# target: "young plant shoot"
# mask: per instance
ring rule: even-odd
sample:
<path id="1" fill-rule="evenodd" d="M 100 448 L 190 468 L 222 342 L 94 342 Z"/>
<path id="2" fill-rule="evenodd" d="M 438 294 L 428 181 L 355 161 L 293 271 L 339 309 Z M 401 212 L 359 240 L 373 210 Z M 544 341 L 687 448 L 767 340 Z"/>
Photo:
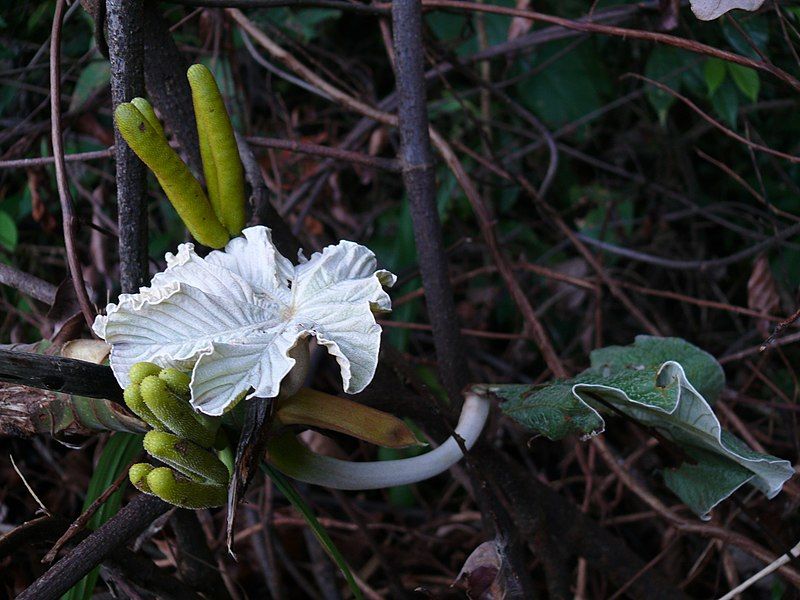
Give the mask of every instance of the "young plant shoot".
<path id="1" fill-rule="evenodd" d="M 191 66 L 187 74 L 192 92 L 202 160 L 208 195 L 188 167 L 169 144 L 162 126 L 149 102 L 143 98 L 136 98 L 117 107 L 114 114 L 115 122 L 122 136 L 138 156 L 153 172 L 171 203 L 193 237 L 199 242 L 212 248 L 222 248 L 232 236 L 240 235 L 246 220 L 244 173 L 232 125 L 217 84 L 209 70 L 201 64 Z"/>
<path id="2" fill-rule="evenodd" d="M 244 202 L 244 173 L 232 125 L 217 84 L 212 74 L 204 65 L 196 64 L 190 67 L 187 74 L 191 88 L 200 144 L 200 148 L 209 197 L 213 208 L 219 219 L 233 237 L 239 235 L 245 226 L 246 218 Z"/>
<path id="3" fill-rule="evenodd" d="M 223 246 L 230 237 L 212 210 L 208 200 L 200 184 L 183 161 L 171 147 L 164 135 L 154 128 L 150 121 L 137 107 L 134 103 L 124 103 L 119 105 L 115 111 L 115 122 L 123 137 L 139 157 L 153 172 L 165 193 L 194 238 L 204 245 L 216 248 Z"/>

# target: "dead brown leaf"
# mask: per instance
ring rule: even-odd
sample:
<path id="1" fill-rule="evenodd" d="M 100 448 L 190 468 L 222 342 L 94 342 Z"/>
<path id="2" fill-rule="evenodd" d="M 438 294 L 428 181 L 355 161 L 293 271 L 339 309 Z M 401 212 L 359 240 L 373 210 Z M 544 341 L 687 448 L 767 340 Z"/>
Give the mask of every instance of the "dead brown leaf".
<path id="1" fill-rule="evenodd" d="M 774 314 L 780 308 L 780 297 L 777 283 L 772 273 L 768 258 L 764 253 L 756 258 L 747 286 L 748 292 L 748 308 L 767 314 Z M 761 337 L 769 335 L 771 328 L 771 322 L 765 319 L 758 319 L 756 325 Z"/>
<path id="2" fill-rule="evenodd" d="M 490 540 L 479 545 L 466 560 L 454 584 L 460 584 L 465 587 L 468 597 L 474 600 L 502 600 L 507 596 L 501 573 L 503 569 L 503 562 L 498 544 L 495 540 Z"/>
<path id="3" fill-rule="evenodd" d="M 531 28 L 534 22 L 533 20 L 520 17 L 514 17 L 509 26 L 507 37 L 508 41 L 513 40 L 526 34 Z M 525 10 L 530 8 L 530 0 L 516 0 L 515 4 L 515 8 L 519 10 Z"/>

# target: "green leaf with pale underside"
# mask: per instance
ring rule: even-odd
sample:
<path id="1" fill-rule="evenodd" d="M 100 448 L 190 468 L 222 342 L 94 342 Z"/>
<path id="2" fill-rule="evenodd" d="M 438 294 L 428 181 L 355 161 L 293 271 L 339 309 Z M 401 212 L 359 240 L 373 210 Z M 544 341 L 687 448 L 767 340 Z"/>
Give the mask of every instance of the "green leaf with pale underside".
<path id="1" fill-rule="evenodd" d="M 591 367 L 573 379 L 542 388 L 531 386 L 489 386 L 490 391 L 504 401 L 502 408 L 506 414 L 527 427 L 551 439 L 559 439 L 569 434 L 592 437 L 605 429 L 604 415 L 614 414 L 611 408 L 653 429 L 678 446 L 691 459 L 675 469 L 664 470 L 665 484 L 702 518 L 706 518 L 710 509 L 748 482 L 772 499 L 794 472 L 791 463 L 750 449 L 736 437 L 723 430 L 710 405 L 724 388 L 724 373 L 713 357 L 681 339 L 638 336 L 632 346 L 614 346 L 597 350 L 591 354 Z"/>

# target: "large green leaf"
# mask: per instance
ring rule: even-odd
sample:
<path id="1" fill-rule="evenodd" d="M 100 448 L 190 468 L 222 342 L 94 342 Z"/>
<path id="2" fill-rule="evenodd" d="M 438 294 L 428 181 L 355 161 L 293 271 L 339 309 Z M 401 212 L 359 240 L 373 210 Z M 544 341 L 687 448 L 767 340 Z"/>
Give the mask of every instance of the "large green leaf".
<path id="1" fill-rule="evenodd" d="M 502 408 L 505 413 L 522 424 L 551 439 L 559 439 L 569 434 L 591 437 L 604 431 L 605 423 L 603 415 L 618 411 L 646 426 L 654 429 L 681 449 L 689 459 L 676 469 L 667 469 L 664 474 L 665 484 L 702 518 L 707 518 L 709 511 L 745 483 L 749 483 L 772 499 L 794 472 L 790 462 L 752 451 L 740 440 L 723 430 L 710 405 L 724 387 L 724 375 L 720 366 L 712 356 L 681 339 L 638 336 L 632 346 L 614 346 L 594 351 L 591 356 L 591 367 L 573 379 L 542 388 L 522 385 L 489 386 L 489 390 L 504 401 Z"/>
<path id="2" fill-rule="evenodd" d="M 517 86 L 522 101 L 549 125 L 558 127 L 574 121 L 599 108 L 603 103 L 603 97 L 609 89 L 610 81 L 596 51 L 586 42 L 575 48 L 569 49 L 570 41 L 549 43 L 537 57 L 537 65 L 544 66 L 543 70 L 534 76 L 524 80 Z"/>
<path id="3" fill-rule="evenodd" d="M 676 91 L 680 91 L 681 85 L 681 79 L 674 74 L 680 74 L 681 67 L 686 62 L 685 53 L 669 46 L 657 45 L 652 49 L 645 66 L 645 75 L 650 79 L 661 82 Z M 647 98 L 655 110 L 662 125 L 666 122 L 667 113 L 675 101 L 675 96 L 655 86 L 647 86 L 646 91 Z"/>
<path id="4" fill-rule="evenodd" d="M 590 364 L 593 369 L 608 368 L 632 369 L 637 371 L 650 367 L 659 367 L 668 360 L 680 363 L 688 379 L 705 399 L 712 403 L 720 396 L 725 384 L 725 376 L 722 368 L 713 356 L 680 338 L 664 338 L 648 336 L 637 336 L 632 346 L 610 346 L 593 351 L 590 356 Z"/>
<path id="5" fill-rule="evenodd" d="M 97 90 L 108 86 L 110 79 L 110 66 L 107 60 L 99 60 L 90 63 L 82 70 L 75 87 L 70 103 L 70 110 L 78 110 Z"/>
<path id="6" fill-rule="evenodd" d="M 739 102 L 739 97 L 736 85 L 727 78 L 717 89 L 711 97 L 711 101 L 716 114 L 726 122 L 730 126 L 735 128 L 738 120 Z"/>
<path id="7" fill-rule="evenodd" d="M 727 64 L 733 80 L 739 89 L 747 98 L 753 102 L 757 101 L 760 88 L 760 78 L 757 70 L 732 63 Z"/>
<path id="8" fill-rule="evenodd" d="M 717 58 L 708 58 L 704 65 L 704 75 L 708 96 L 713 96 L 716 91 L 724 81 L 727 75 L 726 62 Z"/>
<path id="9" fill-rule="evenodd" d="M 0 211 L 0 246 L 2 246 L 6 249 L 13 252 L 15 250 L 18 240 L 18 233 L 17 226 L 13 218 L 6 211 Z"/>

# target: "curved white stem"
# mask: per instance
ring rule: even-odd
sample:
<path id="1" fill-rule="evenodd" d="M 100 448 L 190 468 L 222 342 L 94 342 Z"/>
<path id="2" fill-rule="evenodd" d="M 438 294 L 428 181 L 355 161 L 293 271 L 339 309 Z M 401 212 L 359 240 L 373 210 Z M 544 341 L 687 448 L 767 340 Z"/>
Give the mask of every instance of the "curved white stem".
<path id="1" fill-rule="evenodd" d="M 719 600 L 731 600 L 756 583 L 790 561 L 790 557 L 786 554 L 783 554 L 763 569 L 720 598 Z M 800 542 L 790 550 L 790 554 L 794 557 L 800 556 Z"/>
<path id="2" fill-rule="evenodd" d="M 463 457 L 462 449 L 452 436 L 436 449 L 419 456 L 397 460 L 369 462 L 350 462 L 320 455 L 311 451 L 298 441 L 294 435 L 290 434 L 275 439 L 269 446 L 269 461 L 287 476 L 304 482 L 341 490 L 364 490 L 390 487 L 418 482 L 442 473 Z M 486 398 L 470 391 L 466 397 L 455 432 L 463 439 L 464 445 L 468 450 L 473 446 L 480 434 L 488 416 L 490 404 Z"/>

